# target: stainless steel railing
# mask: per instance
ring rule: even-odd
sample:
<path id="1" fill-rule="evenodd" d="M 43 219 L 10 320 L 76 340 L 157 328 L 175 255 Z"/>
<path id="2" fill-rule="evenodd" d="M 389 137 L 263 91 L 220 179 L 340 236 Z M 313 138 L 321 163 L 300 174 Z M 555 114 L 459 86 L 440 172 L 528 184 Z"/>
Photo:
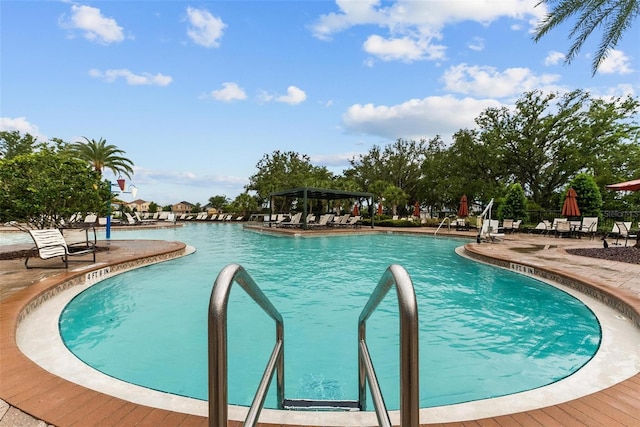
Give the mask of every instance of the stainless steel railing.
<path id="1" fill-rule="evenodd" d="M 445 217 L 441 222 L 434 233 L 434 236 L 438 234 L 437 233 L 444 224 L 446 222 L 448 222 L 448 226 L 449 232 L 451 229 L 451 221 L 449 217 Z"/>
<path id="2" fill-rule="evenodd" d="M 400 423 L 402 427 L 417 427 L 419 423 L 419 370 L 418 315 L 416 298 L 411 278 L 404 268 L 398 265 L 391 265 L 384 273 L 360 315 L 358 323 L 358 364 L 359 394 L 358 401 L 361 410 L 366 410 L 366 383 L 368 379 L 377 417 L 380 426 L 392 426 L 389 417 L 376 377 L 366 343 L 366 322 L 384 298 L 393 285 L 396 289 L 399 308 L 400 322 Z"/>
<path id="3" fill-rule="evenodd" d="M 278 408 L 282 408 L 284 400 L 284 326 L 282 317 L 249 275 L 240 265 L 230 264 L 220 272 L 214 283 L 209 305 L 208 326 L 209 410 L 209 427 L 226 427 L 228 419 L 227 356 L 227 308 L 229 295 L 234 282 L 238 282 L 245 291 L 276 323 L 276 342 L 255 396 L 244 423 L 245 426 L 252 426 L 256 424 L 263 406 L 264 401 L 275 370 L 276 375 Z"/>

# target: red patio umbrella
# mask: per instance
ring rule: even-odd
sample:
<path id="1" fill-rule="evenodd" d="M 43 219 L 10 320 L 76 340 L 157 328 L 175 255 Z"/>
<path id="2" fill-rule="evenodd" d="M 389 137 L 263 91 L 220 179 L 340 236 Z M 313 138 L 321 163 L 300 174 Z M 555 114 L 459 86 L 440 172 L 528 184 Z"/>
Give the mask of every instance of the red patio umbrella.
<path id="1" fill-rule="evenodd" d="M 460 202 L 460 205 L 457 213 L 458 217 L 459 217 L 463 218 L 468 216 L 468 204 L 466 195 L 462 195 Z"/>
<path id="2" fill-rule="evenodd" d="M 358 204 L 355 204 L 353 210 L 352 215 L 354 216 L 358 216 L 359 214 L 359 209 Z"/>
<path id="3" fill-rule="evenodd" d="M 638 180 L 633 180 L 615 184 L 607 185 L 605 187 L 610 190 L 619 191 L 636 191 L 640 190 L 640 179 L 636 179 Z"/>
<path id="4" fill-rule="evenodd" d="M 382 215 L 383 211 L 383 207 L 381 202 L 379 202 L 377 210 L 377 215 Z"/>
<path id="5" fill-rule="evenodd" d="M 577 194 L 574 189 L 570 187 L 565 198 L 562 210 L 561 212 L 563 216 L 568 217 L 579 217 L 581 214 L 577 202 Z"/>
<path id="6" fill-rule="evenodd" d="M 417 200 L 414 205 L 413 216 L 418 217 L 420 216 L 420 206 Z"/>

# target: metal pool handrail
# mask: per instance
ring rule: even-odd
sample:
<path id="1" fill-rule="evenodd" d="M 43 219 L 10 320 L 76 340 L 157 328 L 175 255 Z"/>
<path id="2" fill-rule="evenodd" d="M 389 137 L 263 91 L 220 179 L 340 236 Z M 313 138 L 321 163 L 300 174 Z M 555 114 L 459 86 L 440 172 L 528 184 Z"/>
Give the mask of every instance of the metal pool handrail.
<path id="1" fill-rule="evenodd" d="M 244 424 L 251 426 L 255 425 L 262 409 L 273 374 L 276 369 L 278 409 L 282 409 L 284 400 L 284 326 L 282 317 L 246 271 L 239 264 L 230 264 L 221 270 L 214 283 L 209 304 L 208 327 L 209 411 L 209 427 L 227 426 L 228 417 L 227 398 L 228 394 L 227 379 L 227 308 L 229 296 L 233 282 L 238 282 L 245 291 L 276 323 L 276 342 L 273 350 Z"/>
<path id="2" fill-rule="evenodd" d="M 417 305 L 414 288 L 410 277 L 406 270 L 400 265 L 389 265 L 359 316 L 358 327 L 358 355 L 359 405 L 361 410 L 366 410 L 366 379 L 368 379 L 378 420 L 380 426 L 392 426 L 389 418 L 368 351 L 366 341 L 366 321 L 375 310 L 391 288 L 395 285 L 399 307 L 400 323 L 400 426 L 405 427 L 417 427 L 419 423 L 419 371 L 418 318 Z"/>
<path id="3" fill-rule="evenodd" d="M 441 222 L 434 233 L 434 237 L 443 225 L 445 221 L 448 221 L 448 227 L 450 232 L 451 226 L 451 221 L 449 217 L 445 217 Z"/>

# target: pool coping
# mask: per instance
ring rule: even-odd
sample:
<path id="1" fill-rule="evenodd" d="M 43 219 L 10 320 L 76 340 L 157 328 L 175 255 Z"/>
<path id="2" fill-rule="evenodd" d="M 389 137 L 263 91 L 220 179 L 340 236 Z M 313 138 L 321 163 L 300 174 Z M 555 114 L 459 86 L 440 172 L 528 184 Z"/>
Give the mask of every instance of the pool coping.
<path id="1" fill-rule="evenodd" d="M 77 280 L 78 276 L 86 274 L 91 269 L 85 269 L 46 279 L 8 298 L 1 303 L 0 319 L 2 323 L 0 362 L 0 397 L 24 411 L 55 425 L 62 426 L 82 421 L 87 425 L 91 424 L 88 414 L 102 414 L 101 407 L 117 415 L 101 417 L 100 424 L 109 425 L 108 419 L 118 418 L 111 425 L 131 424 L 135 420 L 163 420 L 159 425 L 178 425 L 177 420 L 186 425 L 206 425 L 206 417 L 192 416 L 138 405 L 81 387 L 48 373 L 20 353 L 15 344 L 15 329 L 18 319 L 25 315 L 23 311 L 34 299 L 41 298 L 43 293 L 63 282 Z M 611 302 L 621 302 L 623 309 L 630 312 L 636 323 L 640 315 L 638 300 L 624 290 L 614 291 L 597 283 L 593 283 L 587 278 L 579 278 L 555 269 L 529 265 L 538 271 L 556 275 L 564 280 L 575 282 L 589 289 L 596 289 Z M 503 419 L 514 420 L 532 416 L 544 418 L 559 410 L 569 414 L 572 410 L 543 408 L 533 411 L 489 418 L 493 420 Z M 640 418 L 629 415 L 628 403 L 606 405 L 606 399 L 595 398 L 617 413 L 610 420 L 624 420 L 637 422 Z M 465 249 L 474 257 L 506 266 L 509 260 L 503 257 L 487 255 L 473 249 L 474 244 L 466 244 Z M 628 390 L 640 390 L 640 377 L 636 375 L 608 389 L 622 388 L 625 396 L 634 394 Z M 147 264 L 142 257 L 134 257 L 126 261 L 108 264 L 116 270 L 126 263 L 130 266 Z M 58 404 L 65 404 L 64 415 L 52 417 Z M 151 258 L 157 260 L 157 256 L 171 258 L 181 251 L 172 250 L 173 254 L 161 253 Z M 593 395 L 610 395 L 605 390 Z M 577 403 L 594 397 L 576 399 Z M 638 403 L 633 400 L 632 407 L 637 409 Z M 96 265 L 94 271 L 106 266 Z M 606 409 L 602 414 L 608 418 Z M 560 404 L 550 408 L 561 408 Z M 598 413 L 590 416 L 598 418 Z M 229 425 L 237 425 L 231 421 Z"/>

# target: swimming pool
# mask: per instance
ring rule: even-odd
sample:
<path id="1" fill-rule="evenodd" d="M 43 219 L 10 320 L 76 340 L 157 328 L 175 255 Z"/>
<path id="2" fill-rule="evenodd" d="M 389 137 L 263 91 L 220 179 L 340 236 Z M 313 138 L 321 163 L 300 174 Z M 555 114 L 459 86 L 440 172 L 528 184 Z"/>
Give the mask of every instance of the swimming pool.
<path id="1" fill-rule="evenodd" d="M 131 231 L 113 238 L 151 238 L 178 240 L 199 248 L 195 254 L 179 260 L 133 271 L 98 284 L 76 297 L 60 318 L 60 328 L 65 342 L 79 358 L 107 374 L 154 389 L 206 400 L 206 314 L 211 285 L 220 269 L 233 261 L 244 266 L 284 316 L 286 332 L 286 397 L 357 399 L 356 324 L 358 315 L 385 268 L 392 263 L 404 265 L 414 281 L 420 313 L 421 407 L 430 407 L 508 394 L 558 381 L 587 362 L 599 346 L 600 334 L 597 320 L 583 304 L 559 290 L 526 277 L 466 260 L 452 253 L 461 240 L 385 234 L 304 238 L 277 237 L 246 232 L 235 224 L 188 224 L 184 229 Z M 229 315 L 230 403 L 249 405 L 273 342 L 273 326 L 240 290 L 232 292 Z M 368 323 L 368 340 L 389 409 L 397 408 L 398 371 L 397 304 L 391 293 Z M 268 403 L 274 407 L 273 393 Z"/>

